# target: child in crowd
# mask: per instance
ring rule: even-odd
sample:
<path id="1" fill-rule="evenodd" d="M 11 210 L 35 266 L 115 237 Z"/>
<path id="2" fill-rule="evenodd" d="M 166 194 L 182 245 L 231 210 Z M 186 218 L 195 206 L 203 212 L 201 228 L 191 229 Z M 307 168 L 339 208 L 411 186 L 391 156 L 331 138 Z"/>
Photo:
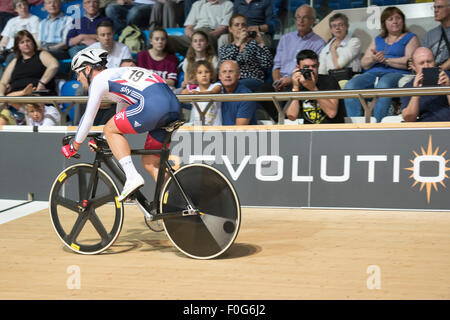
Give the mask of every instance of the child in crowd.
<path id="1" fill-rule="evenodd" d="M 195 73 L 193 69 L 195 61 L 204 60 L 210 62 L 216 71 L 218 67 L 218 58 L 214 51 L 213 45 L 209 44 L 208 37 L 206 33 L 200 30 L 199 31 L 194 32 L 191 39 L 191 44 L 187 51 L 186 56 L 183 62 L 182 69 L 184 73 L 185 77 L 183 82 L 181 86 L 182 89 L 186 88 L 187 84 L 195 85 Z M 190 75 L 194 75 L 194 77 L 190 79 Z"/>
<path id="2" fill-rule="evenodd" d="M 194 62 L 192 72 L 189 76 L 196 80 L 197 85 L 193 89 L 189 84 L 182 92 L 182 94 L 218 94 L 222 92 L 222 87 L 219 81 L 214 83 L 215 77 L 215 70 L 210 62 L 203 60 Z M 204 115 L 204 125 L 222 125 L 221 108 L 221 102 L 213 102 L 205 114 L 205 110 L 209 103 L 210 102 L 195 102 Z M 190 121 L 195 124 L 201 123 L 201 115 L 193 102 L 192 107 Z"/>
<path id="3" fill-rule="evenodd" d="M 26 103 L 25 106 L 27 113 L 28 120 L 27 121 L 27 125 L 38 126 L 55 126 L 60 124 L 60 114 L 54 106 L 34 103 Z"/>
<path id="4" fill-rule="evenodd" d="M 167 41 L 168 37 L 166 30 L 160 27 L 155 27 L 150 34 L 149 37 L 151 48 L 147 50 L 140 51 L 137 56 L 137 66 L 148 69 L 158 74 L 173 90 L 175 88 L 177 81 L 177 75 L 178 59 L 171 49 Z"/>

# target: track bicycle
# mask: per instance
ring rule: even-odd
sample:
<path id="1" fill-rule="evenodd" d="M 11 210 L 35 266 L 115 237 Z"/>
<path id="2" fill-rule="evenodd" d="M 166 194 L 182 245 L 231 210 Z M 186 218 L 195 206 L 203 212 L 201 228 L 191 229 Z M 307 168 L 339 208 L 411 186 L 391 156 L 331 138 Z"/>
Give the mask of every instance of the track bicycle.
<path id="1" fill-rule="evenodd" d="M 131 150 L 131 155 L 160 155 L 160 166 L 157 178 L 153 200 L 149 202 L 140 189 L 129 196 L 128 200 L 134 200 L 144 214 L 144 220 L 148 227 L 154 231 L 165 231 L 169 239 L 177 249 L 189 257 L 199 259 L 210 259 L 220 256 L 232 245 L 239 231 L 241 219 L 241 210 L 239 200 L 232 184 L 220 171 L 208 165 L 197 163 L 189 164 L 175 170 L 169 160 L 169 145 L 173 132 L 185 122 L 176 121 L 162 128 L 166 131 L 162 150 L 151 150 L 139 149 Z M 108 249 L 117 240 L 123 224 L 124 216 L 124 204 L 117 200 L 120 193 L 116 181 L 123 185 L 125 181 L 125 175 L 117 160 L 113 156 L 106 140 L 98 133 L 88 135 L 95 143 L 95 158 L 93 163 L 77 163 L 66 168 L 56 178 L 51 188 L 49 199 L 49 208 L 52 224 L 58 236 L 67 247 L 77 253 L 84 254 L 98 254 Z M 63 137 L 62 145 L 67 144 L 74 136 L 73 134 Z"/>

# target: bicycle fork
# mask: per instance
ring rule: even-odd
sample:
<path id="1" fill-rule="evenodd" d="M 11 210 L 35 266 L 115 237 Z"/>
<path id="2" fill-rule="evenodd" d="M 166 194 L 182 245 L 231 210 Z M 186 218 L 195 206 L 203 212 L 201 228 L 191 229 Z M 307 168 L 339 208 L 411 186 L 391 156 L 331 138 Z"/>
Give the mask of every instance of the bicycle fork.
<path id="1" fill-rule="evenodd" d="M 88 199 L 92 199 L 95 198 L 97 188 L 98 180 L 97 178 L 98 176 L 99 161 L 95 161 L 94 164 L 92 173 L 89 179 L 89 182 L 87 188 L 84 187 L 84 183 L 80 182 L 78 187 L 79 189 L 80 200 L 77 207 L 78 207 L 78 213 L 82 213 L 86 211 L 88 207 L 89 201 Z"/>

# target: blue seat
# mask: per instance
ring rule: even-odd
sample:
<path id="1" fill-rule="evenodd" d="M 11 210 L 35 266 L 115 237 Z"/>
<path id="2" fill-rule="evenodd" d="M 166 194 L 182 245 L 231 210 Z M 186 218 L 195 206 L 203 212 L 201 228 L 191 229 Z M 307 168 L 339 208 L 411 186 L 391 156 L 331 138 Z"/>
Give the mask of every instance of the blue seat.
<path id="1" fill-rule="evenodd" d="M 71 65 L 72 59 L 62 59 L 64 60 L 59 60 L 59 65 L 58 74 L 67 74 L 71 72 Z"/>
<path id="2" fill-rule="evenodd" d="M 179 64 L 181 64 L 184 60 L 185 57 L 181 54 L 177 52 L 175 54 L 178 59 Z"/>
<path id="3" fill-rule="evenodd" d="M 74 19 L 79 13 L 80 17 L 84 15 L 83 0 L 75 0 L 69 1 L 71 0 L 67 0 L 62 2 L 61 6 L 61 10 L 65 15 L 72 16 L 72 14 Z"/>
<path id="4" fill-rule="evenodd" d="M 180 36 L 184 35 L 184 28 L 166 28 L 165 30 L 167 31 L 168 35 L 175 36 Z"/>
<path id="5" fill-rule="evenodd" d="M 61 96 L 74 96 L 76 95 L 76 91 L 81 85 L 81 83 L 76 80 L 71 80 L 66 82 L 65 82 L 61 88 L 60 95 Z M 73 121 L 75 117 L 75 108 L 72 107 L 69 112 L 68 114 L 70 119 Z M 67 109 L 68 109 L 71 104 L 72 103 L 63 103 L 62 107 L 62 111 L 64 114 Z"/>
<path id="6" fill-rule="evenodd" d="M 149 44 L 149 39 L 150 31 L 147 29 L 143 29 L 145 30 L 141 30 L 141 31 L 143 35 L 145 40 L 146 46 L 149 46 L 150 42 Z"/>
<path id="7" fill-rule="evenodd" d="M 361 8 L 366 6 L 366 2 L 362 0 L 355 0 L 351 1 L 351 7 L 349 8 Z"/>
<path id="8" fill-rule="evenodd" d="M 43 1 L 41 4 L 37 5 L 30 5 L 29 8 L 29 12 L 34 15 L 38 16 L 41 20 L 47 18 L 48 14 L 44 7 Z"/>
<path id="9" fill-rule="evenodd" d="M 288 0 L 287 7 L 287 11 L 295 13 L 295 12 L 298 8 L 304 4 L 310 4 L 310 2 L 305 0 Z"/>

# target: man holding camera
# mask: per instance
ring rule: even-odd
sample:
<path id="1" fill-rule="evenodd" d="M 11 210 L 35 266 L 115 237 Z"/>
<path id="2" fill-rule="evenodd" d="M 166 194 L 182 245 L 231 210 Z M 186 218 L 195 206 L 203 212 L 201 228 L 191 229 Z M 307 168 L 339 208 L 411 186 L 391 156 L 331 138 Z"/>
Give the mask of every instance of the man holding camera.
<path id="1" fill-rule="evenodd" d="M 303 118 L 305 124 L 338 123 L 343 123 L 345 115 L 345 108 L 341 100 L 337 99 L 318 99 L 316 100 L 293 100 L 287 109 L 286 114 L 289 120 L 294 120 L 298 118 Z M 291 77 L 293 87 L 292 92 L 305 91 L 340 90 L 339 84 L 333 78 L 328 75 L 318 75 L 319 63 L 319 59 L 317 54 L 313 50 L 301 50 L 297 55 L 297 65 Z"/>
<path id="2" fill-rule="evenodd" d="M 406 96 L 401 98 L 401 106 L 403 119 L 408 122 L 421 121 L 450 121 L 450 109 L 449 105 L 450 101 L 450 95 L 439 95 L 435 96 L 414 96 L 410 97 Z M 415 71 L 416 75 L 411 81 L 404 86 L 404 88 L 421 87 L 428 82 L 432 86 L 450 86 L 449 71 L 437 70 L 435 79 L 429 79 L 423 74 L 427 74 L 425 68 L 434 68 L 436 63 L 433 53 L 429 48 L 423 47 L 418 47 L 413 54 L 411 67 Z"/>
<path id="3" fill-rule="evenodd" d="M 241 77 L 240 82 L 247 87 L 253 92 L 262 85 L 264 84 L 266 70 L 272 67 L 273 63 L 273 58 L 269 48 L 265 45 L 260 32 L 249 30 L 246 17 L 242 14 L 236 13 L 231 17 L 229 26 L 231 43 L 222 46 L 219 50 L 219 61 L 231 60 L 235 60 L 239 65 L 241 73 Z"/>
<path id="4" fill-rule="evenodd" d="M 320 36 L 315 33 L 312 28 L 316 19 L 316 12 L 311 6 L 304 4 L 297 9 L 295 14 L 296 24 L 296 31 L 288 32 L 281 37 L 277 46 L 272 71 L 272 75 L 273 83 L 269 84 L 266 83 L 257 89 L 260 92 L 286 92 L 292 89 L 291 73 L 296 65 L 296 54 L 302 50 L 309 49 L 319 54 L 326 43 Z M 274 121 L 278 121 L 278 112 L 272 101 L 262 101 L 261 104 L 267 113 Z M 284 102 L 279 104 L 283 109 Z"/>

